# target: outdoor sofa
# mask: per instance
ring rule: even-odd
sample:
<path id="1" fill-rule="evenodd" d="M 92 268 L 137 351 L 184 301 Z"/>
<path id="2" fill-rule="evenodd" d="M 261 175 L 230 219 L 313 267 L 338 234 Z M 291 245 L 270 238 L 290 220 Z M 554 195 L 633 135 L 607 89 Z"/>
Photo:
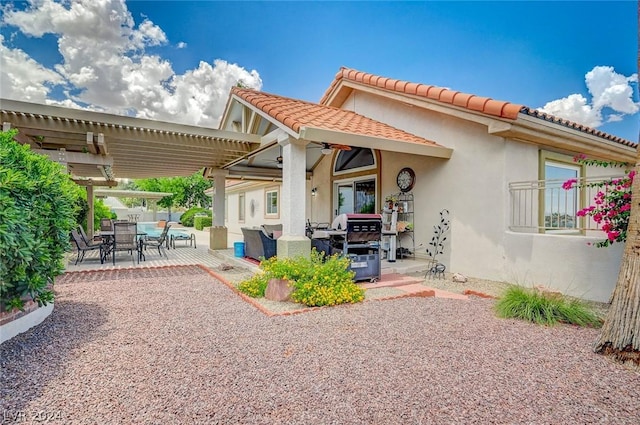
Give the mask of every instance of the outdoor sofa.
<path id="1" fill-rule="evenodd" d="M 277 238 L 282 234 L 282 224 L 277 225 L 262 225 L 261 227 L 247 228 L 240 228 L 243 234 L 245 246 L 245 257 L 247 257 L 260 261 L 262 257 L 266 259 L 273 257 L 277 254 Z"/>

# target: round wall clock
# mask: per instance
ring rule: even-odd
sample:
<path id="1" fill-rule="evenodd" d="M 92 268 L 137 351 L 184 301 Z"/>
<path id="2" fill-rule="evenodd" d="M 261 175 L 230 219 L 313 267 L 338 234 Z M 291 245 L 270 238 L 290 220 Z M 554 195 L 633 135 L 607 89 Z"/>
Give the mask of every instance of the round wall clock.
<path id="1" fill-rule="evenodd" d="M 407 192 L 411 190 L 414 186 L 415 182 L 415 175 L 414 171 L 410 168 L 407 167 L 400 170 L 397 176 L 397 185 L 402 192 Z"/>

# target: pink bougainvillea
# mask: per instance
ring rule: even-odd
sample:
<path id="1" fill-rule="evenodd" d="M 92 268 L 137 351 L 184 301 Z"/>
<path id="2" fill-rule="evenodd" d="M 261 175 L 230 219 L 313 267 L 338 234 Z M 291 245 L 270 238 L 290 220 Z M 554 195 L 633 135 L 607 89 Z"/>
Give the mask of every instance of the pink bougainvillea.
<path id="1" fill-rule="evenodd" d="M 580 183 L 575 179 L 567 180 L 562 187 L 567 190 L 583 187 L 601 187 L 593 199 L 594 204 L 576 212 L 577 217 L 585 217 L 590 216 L 606 234 L 606 239 L 592 245 L 599 247 L 605 247 L 617 242 L 625 242 L 631 206 L 631 188 L 636 171 L 629 171 L 625 177 L 607 180 L 595 183 Z M 573 158 L 576 162 L 588 165 L 611 166 L 628 166 L 628 164 L 595 160 L 588 160 L 583 154 Z"/>

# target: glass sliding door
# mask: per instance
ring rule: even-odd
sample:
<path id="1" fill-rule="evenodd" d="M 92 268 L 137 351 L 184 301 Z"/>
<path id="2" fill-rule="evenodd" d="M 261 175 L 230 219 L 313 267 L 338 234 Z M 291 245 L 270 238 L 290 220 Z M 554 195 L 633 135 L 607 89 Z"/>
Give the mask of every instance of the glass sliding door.
<path id="1" fill-rule="evenodd" d="M 363 213 L 375 213 L 376 205 L 376 182 L 375 178 L 368 177 L 363 179 L 344 181 L 335 184 L 335 191 L 336 195 L 334 212 L 336 216 L 340 214 Z"/>

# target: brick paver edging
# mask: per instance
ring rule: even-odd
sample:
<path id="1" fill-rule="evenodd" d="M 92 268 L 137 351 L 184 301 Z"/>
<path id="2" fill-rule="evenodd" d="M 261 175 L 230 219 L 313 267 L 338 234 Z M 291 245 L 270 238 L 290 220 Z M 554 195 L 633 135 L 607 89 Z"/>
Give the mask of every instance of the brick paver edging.
<path id="1" fill-rule="evenodd" d="M 203 265 L 198 265 L 198 266 L 228 287 L 241 298 L 253 306 L 268 317 L 282 316 L 286 316 L 310 312 L 326 308 L 345 307 L 352 305 L 350 303 L 334 306 L 309 307 L 300 309 L 281 312 L 272 312 L 257 301 L 238 290 L 236 286 L 221 275 Z M 376 301 L 382 301 L 405 298 L 416 297 L 420 297 L 424 298 L 431 297 L 435 297 L 435 291 L 426 289 L 428 290 L 418 292 L 394 295 L 386 297 L 377 298 L 363 301 L 365 302 Z"/>

